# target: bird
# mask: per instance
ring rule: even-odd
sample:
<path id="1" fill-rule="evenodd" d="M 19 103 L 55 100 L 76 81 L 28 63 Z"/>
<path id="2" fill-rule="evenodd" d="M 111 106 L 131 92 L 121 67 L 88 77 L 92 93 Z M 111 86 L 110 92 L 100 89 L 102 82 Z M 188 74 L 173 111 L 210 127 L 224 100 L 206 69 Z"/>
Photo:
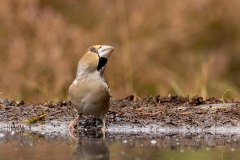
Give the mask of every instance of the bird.
<path id="1" fill-rule="evenodd" d="M 110 89 L 103 76 L 104 71 L 106 67 L 107 62 L 111 54 L 115 48 L 111 46 L 105 45 L 96 45 L 89 47 L 79 61 L 77 67 L 76 77 L 72 84 L 70 85 L 68 93 L 69 98 L 73 107 L 77 111 L 78 115 L 69 125 L 69 130 L 70 136 L 74 132 L 78 122 L 82 115 L 100 115 L 103 123 L 102 130 L 105 134 L 106 128 L 106 115 L 109 109 L 111 102 L 111 97 Z"/>

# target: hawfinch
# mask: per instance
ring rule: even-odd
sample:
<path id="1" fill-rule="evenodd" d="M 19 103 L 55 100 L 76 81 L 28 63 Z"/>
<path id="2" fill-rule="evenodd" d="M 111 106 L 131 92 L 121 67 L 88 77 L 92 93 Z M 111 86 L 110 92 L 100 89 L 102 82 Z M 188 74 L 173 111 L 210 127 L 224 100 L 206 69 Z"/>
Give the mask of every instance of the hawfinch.
<path id="1" fill-rule="evenodd" d="M 103 124 L 102 131 L 105 132 L 107 127 L 105 126 L 106 120 L 106 115 L 109 109 L 110 104 L 111 96 L 108 85 L 103 77 L 104 70 L 106 66 L 107 61 L 114 49 L 114 47 L 105 45 L 96 45 L 87 49 L 86 53 L 82 57 L 78 63 L 76 77 L 75 79 L 69 88 L 69 93 L 68 91 L 69 98 L 73 106 L 77 111 L 78 115 L 69 125 L 69 133 L 76 129 L 73 128 L 77 125 L 78 120 L 81 118 L 82 114 L 87 115 L 101 115 Z"/>

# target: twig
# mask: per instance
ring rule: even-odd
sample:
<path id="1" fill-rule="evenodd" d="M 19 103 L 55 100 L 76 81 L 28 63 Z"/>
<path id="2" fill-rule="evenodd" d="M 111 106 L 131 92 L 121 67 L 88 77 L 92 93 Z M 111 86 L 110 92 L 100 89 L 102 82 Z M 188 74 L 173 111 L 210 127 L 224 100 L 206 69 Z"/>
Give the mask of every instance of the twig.
<path id="1" fill-rule="evenodd" d="M 156 115 L 162 112 L 163 111 L 157 111 L 159 112 L 151 113 L 143 113 L 137 114 L 134 116 L 151 116 Z"/>
<path id="2" fill-rule="evenodd" d="M 191 113 L 192 112 L 183 112 L 178 114 L 182 115 L 187 115 Z"/>
<path id="3" fill-rule="evenodd" d="M 138 120 L 135 120 L 142 125 L 142 126 L 146 128 L 146 127 L 143 123 Z"/>

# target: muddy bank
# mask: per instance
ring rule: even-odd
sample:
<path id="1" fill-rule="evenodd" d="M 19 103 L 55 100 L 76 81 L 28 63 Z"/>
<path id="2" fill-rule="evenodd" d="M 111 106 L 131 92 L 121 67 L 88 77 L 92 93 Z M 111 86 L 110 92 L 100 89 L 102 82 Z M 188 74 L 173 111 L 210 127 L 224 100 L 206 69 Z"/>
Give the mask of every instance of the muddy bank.
<path id="1" fill-rule="evenodd" d="M 164 133 L 170 133 L 179 132 L 186 133 L 217 132 L 240 133 L 240 101 L 236 99 L 222 101 L 222 99 L 213 97 L 205 99 L 197 96 L 193 97 L 182 97 L 175 95 L 170 95 L 166 97 L 158 96 L 142 98 L 142 99 L 131 95 L 123 99 L 113 100 L 112 105 L 107 115 L 107 126 L 109 134 L 114 133 L 128 133 L 137 134 L 138 132 L 159 134 Z M 7 100 L 0 100 L 0 128 L 3 129 L 9 128 L 16 129 L 26 129 L 45 133 L 50 132 L 67 132 L 67 127 L 71 120 L 75 118 L 76 114 L 69 101 L 52 102 L 52 101 L 39 104 L 24 103 L 24 101 L 18 102 Z M 83 116 L 79 123 L 79 127 L 85 131 L 90 130 L 98 130 L 102 124 L 100 117 L 88 116 Z M 44 115 L 31 125 L 26 120 Z"/>

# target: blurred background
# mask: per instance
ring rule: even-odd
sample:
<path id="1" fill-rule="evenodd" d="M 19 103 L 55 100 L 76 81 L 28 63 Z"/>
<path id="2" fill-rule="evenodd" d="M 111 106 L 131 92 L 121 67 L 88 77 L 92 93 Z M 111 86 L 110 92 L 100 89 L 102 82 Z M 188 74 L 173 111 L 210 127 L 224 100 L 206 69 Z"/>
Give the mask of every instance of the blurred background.
<path id="1" fill-rule="evenodd" d="M 67 99 L 68 88 L 74 79 L 78 61 L 87 48 L 96 44 L 103 44 L 115 46 L 115 50 L 111 56 L 105 71 L 105 77 L 110 87 L 114 98 L 122 98 L 130 94 L 134 94 L 140 97 L 159 94 L 164 97 L 170 94 L 178 94 L 184 96 L 192 96 L 197 95 L 205 97 L 221 97 L 226 89 L 231 89 L 231 92 L 227 93 L 226 97 L 239 98 L 240 90 L 240 0 L 234 0 L 229 1 L 223 0 L 153 0 L 149 1 L 139 0 L 119 0 L 107 1 L 85 0 L 81 1 L 75 0 L 0 0 L 0 99 L 24 100 L 30 102 L 43 102 L 47 100 L 62 100 Z"/>

